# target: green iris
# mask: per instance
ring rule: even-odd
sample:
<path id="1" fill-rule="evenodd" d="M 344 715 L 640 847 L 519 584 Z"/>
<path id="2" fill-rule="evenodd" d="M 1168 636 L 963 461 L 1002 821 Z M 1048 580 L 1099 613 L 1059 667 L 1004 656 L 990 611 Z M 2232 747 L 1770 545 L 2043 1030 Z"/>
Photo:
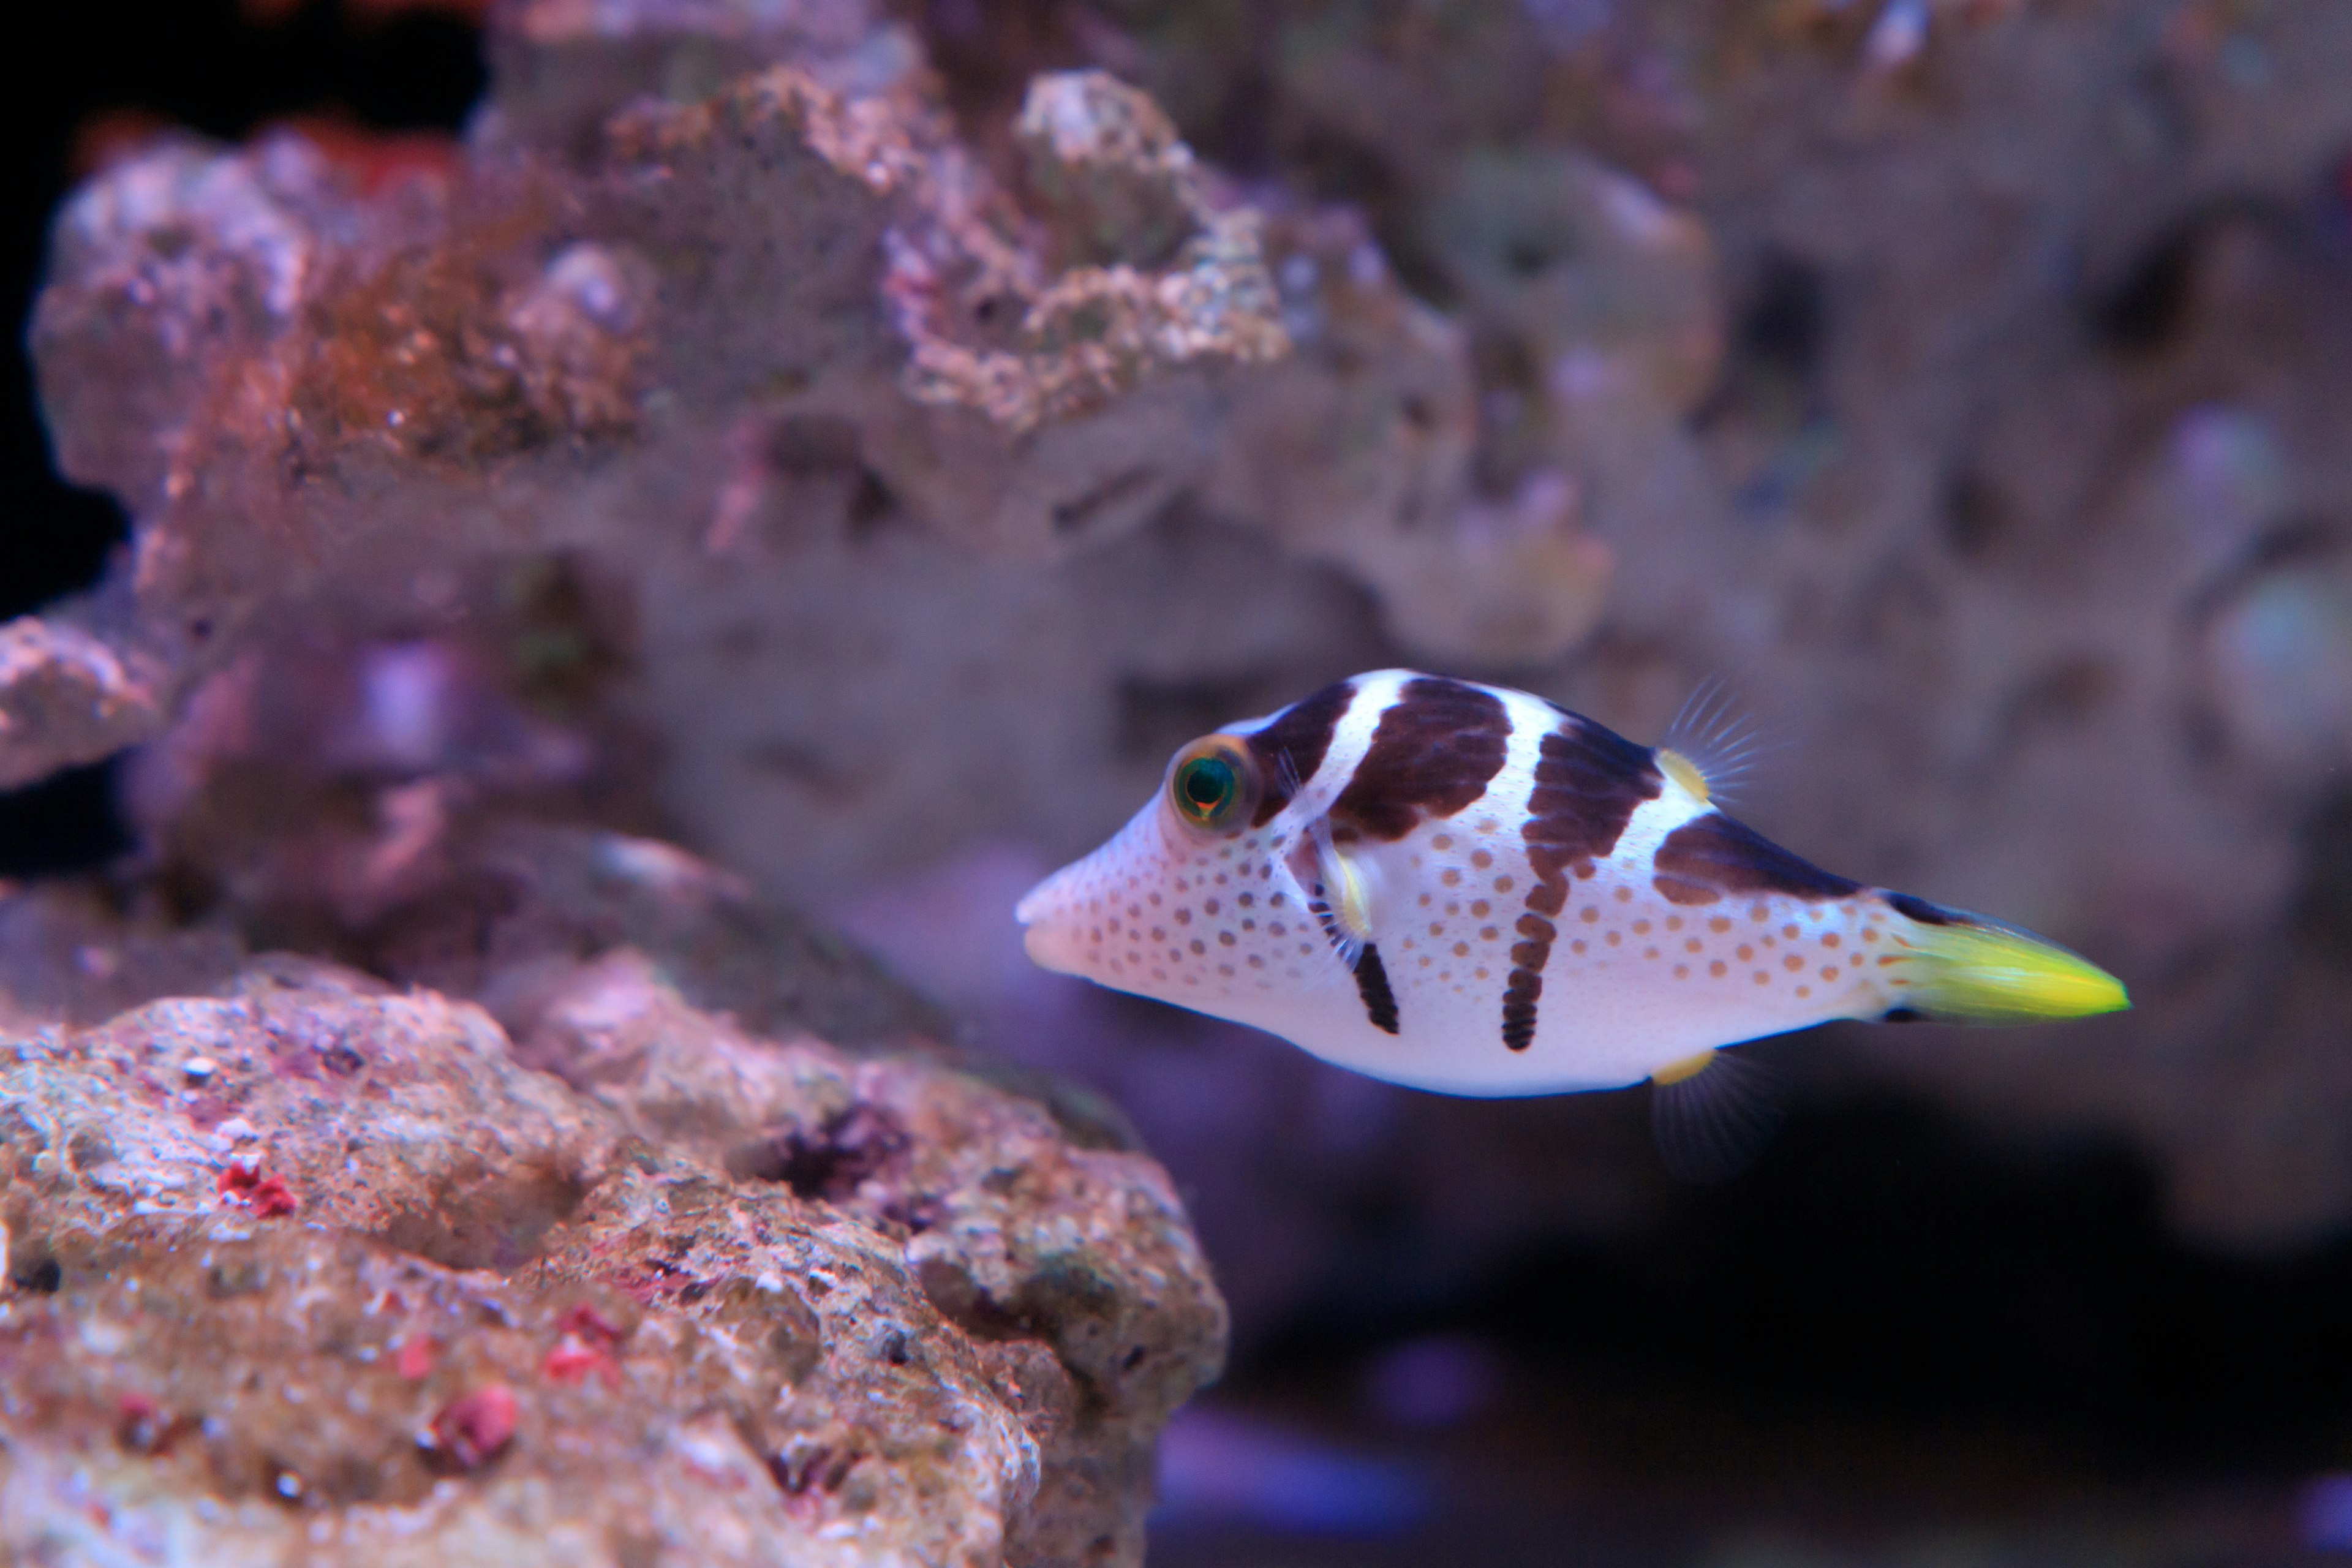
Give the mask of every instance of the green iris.
<path id="1" fill-rule="evenodd" d="M 1167 785 L 1170 800 L 1181 822 L 1191 828 L 1221 835 L 1234 833 L 1245 827 L 1264 795 L 1258 766 L 1240 740 L 1223 734 L 1202 738 L 1178 752 L 1170 768 Z"/>
<path id="2" fill-rule="evenodd" d="M 1227 757 L 1214 753 L 1189 758 L 1176 772 L 1173 794 L 1179 808 L 1188 819 L 1202 826 L 1217 826 L 1229 816 L 1240 795 L 1240 782 L 1234 764 Z"/>

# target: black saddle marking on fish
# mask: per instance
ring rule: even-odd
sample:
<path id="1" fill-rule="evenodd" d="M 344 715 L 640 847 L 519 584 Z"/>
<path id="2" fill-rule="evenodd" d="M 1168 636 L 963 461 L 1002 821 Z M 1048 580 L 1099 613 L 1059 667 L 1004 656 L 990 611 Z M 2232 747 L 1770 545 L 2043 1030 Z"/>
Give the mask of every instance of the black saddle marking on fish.
<path id="1" fill-rule="evenodd" d="M 1862 890 L 1863 885 L 1815 867 L 1731 817 L 1712 811 L 1691 820 L 1666 836 L 1654 856 L 1654 886 L 1670 902 L 1684 905 L 1710 903 L 1727 893 L 1774 893 L 1812 901 L 1843 898 Z"/>
<path id="2" fill-rule="evenodd" d="M 1958 911 L 1948 910 L 1910 894 L 1888 891 L 1882 894 L 1885 902 L 1898 912 L 1921 924 L 1942 926 L 1971 923 Z"/>
<path id="3" fill-rule="evenodd" d="M 1363 948 L 1355 969 L 1355 978 L 1369 1020 L 1375 1027 L 1392 1035 L 1401 1033 L 1398 1005 L 1376 946 L 1368 942 Z"/>
<path id="4" fill-rule="evenodd" d="M 1636 809 L 1661 795 L 1664 782 L 1652 752 L 1591 721 L 1561 710 L 1564 722 L 1542 738 L 1523 832 L 1538 886 L 1528 893 L 1528 907 L 1540 914 L 1556 917 L 1566 905 L 1566 871 L 1589 879 L 1595 862 L 1609 856 Z"/>
<path id="5" fill-rule="evenodd" d="M 1892 1024 L 1920 1022 L 1927 1021 L 1927 1015 L 1911 1007 L 1899 1005 L 1888 1009 L 1880 1016 L 1880 1021 Z"/>
<path id="6" fill-rule="evenodd" d="M 1502 1010 L 1502 1039 L 1511 1051 L 1526 1050 L 1533 1041 L 1545 968 L 1558 932 L 1552 921 L 1566 907 L 1570 874 L 1589 879 L 1597 860 L 1611 853 L 1636 809 L 1663 792 L 1663 781 L 1652 751 L 1556 705 L 1563 721 L 1542 738 L 1522 834 L 1535 880 L 1515 930 L 1523 940 L 1513 945 Z"/>
<path id="7" fill-rule="evenodd" d="M 1377 840 L 1393 841 L 1408 835 L 1426 816 L 1451 816 L 1481 799 L 1507 757 L 1510 723 L 1505 705 L 1490 692 L 1447 679 L 1422 676 L 1408 682 L 1381 715 L 1365 754 L 1330 812 L 1335 831 L 1349 830 Z"/>
<path id="8" fill-rule="evenodd" d="M 1507 978 L 1503 1005 L 1502 1038 L 1511 1051 L 1525 1051 L 1533 1042 L 1543 981 L 1542 974 L 1557 930 L 1550 921 L 1538 914 L 1522 914 L 1515 929 L 1527 940 L 1515 944 L 1510 952 L 1514 967 Z"/>
<path id="9" fill-rule="evenodd" d="M 1263 826 L 1286 805 L 1302 782 L 1312 777 L 1320 766 L 1339 722 L 1354 699 L 1354 681 L 1341 679 L 1288 707 L 1261 729 L 1242 738 L 1260 767 L 1265 789 L 1251 826 Z"/>

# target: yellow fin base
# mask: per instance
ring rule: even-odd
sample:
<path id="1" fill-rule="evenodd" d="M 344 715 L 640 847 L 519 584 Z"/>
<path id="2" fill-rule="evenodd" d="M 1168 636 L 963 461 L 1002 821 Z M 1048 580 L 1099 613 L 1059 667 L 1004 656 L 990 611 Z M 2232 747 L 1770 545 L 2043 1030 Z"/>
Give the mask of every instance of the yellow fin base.
<path id="1" fill-rule="evenodd" d="M 1913 952 L 1903 972 L 1910 984 L 1900 992 L 1901 1004 L 1934 1018 L 1995 1023 L 2017 1023 L 2070 1018 L 2125 1010 L 2131 1006 L 2125 987 L 2115 976 L 2069 951 L 2020 929 L 1971 917 L 1958 917 L 1947 924 L 1915 923 L 1905 934 Z"/>
<path id="2" fill-rule="evenodd" d="M 1319 875 L 1323 882 L 1326 901 L 1345 934 L 1359 944 L 1370 942 L 1374 930 L 1370 881 L 1358 864 L 1337 847 L 1331 836 L 1328 816 L 1316 822 L 1313 831 Z"/>
<path id="3" fill-rule="evenodd" d="M 1659 769 L 1701 803 L 1708 803 L 1711 798 L 1711 788 L 1703 770 L 1695 761 L 1678 751 L 1662 747 L 1655 752 L 1654 760 Z"/>
<path id="4" fill-rule="evenodd" d="M 1670 1086 L 1686 1081 L 1694 1078 L 1713 1064 L 1717 1052 L 1713 1048 L 1659 1066 L 1652 1074 L 1652 1082 L 1663 1086 Z"/>

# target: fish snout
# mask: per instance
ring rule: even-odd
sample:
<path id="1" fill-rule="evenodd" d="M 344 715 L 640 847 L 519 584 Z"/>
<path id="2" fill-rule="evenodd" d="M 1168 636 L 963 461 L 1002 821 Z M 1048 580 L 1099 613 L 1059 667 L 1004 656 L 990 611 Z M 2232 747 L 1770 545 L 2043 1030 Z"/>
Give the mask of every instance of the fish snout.
<path id="1" fill-rule="evenodd" d="M 1078 917 L 1083 911 L 1083 899 L 1074 895 L 1072 873 L 1078 868 L 1067 867 L 1051 876 L 1029 891 L 1015 906 L 1014 917 L 1024 927 L 1024 947 L 1029 957 L 1042 967 L 1060 973 L 1081 973 L 1076 939 Z"/>
<path id="2" fill-rule="evenodd" d="M 1146 805 L 1104 845 L 1044 879 L 1018 902 L 1013 912 L 1024 928 L 1024 948 L 1031 958 L 1045 968 L 1118 985 L 1109 949 L 1121 946 L 1122 915 L 1146 898 L 1160 901 L 1150 889 L 1164 879 L 1168 867 L 1162 808 L 1156 803 Z"/>
<path id="3" fill-rule="evenodd" d="M 1054 923 L 1027 925 L 1024 932 L 1024 949 L 1034 963 L 1050 971 L 1067 973 L 1078 972 L 1074 953 L 1064 931 Z"/>

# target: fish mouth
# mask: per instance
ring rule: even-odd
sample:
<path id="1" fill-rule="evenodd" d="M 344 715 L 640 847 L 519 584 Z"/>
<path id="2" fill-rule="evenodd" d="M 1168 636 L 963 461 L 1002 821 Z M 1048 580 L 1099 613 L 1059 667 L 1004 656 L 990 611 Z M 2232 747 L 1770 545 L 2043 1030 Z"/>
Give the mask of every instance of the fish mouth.
<path id="1" fill-rule="evenodd" d="M 1065 868 L 1038 883 L 1015 904 L 1013 917 L 1023 929 L 1024 952 L 1039 966 L 1055 973 L 1076 973 L 1072 956 L 1064 949 L 1064 924 L 1053 918 L 1063 900 L 1061 889 L 1073 868 Z"/>
<path id="2" fill-rule="evenodd" d="M 1024 931 L 1023 944 L 1027 956 L 1039 966 L 1051 972 L 1066 973 L 1074 973 L 1073 967 L 1058 951 L 1048 927 L 1026 926 Z"/>

